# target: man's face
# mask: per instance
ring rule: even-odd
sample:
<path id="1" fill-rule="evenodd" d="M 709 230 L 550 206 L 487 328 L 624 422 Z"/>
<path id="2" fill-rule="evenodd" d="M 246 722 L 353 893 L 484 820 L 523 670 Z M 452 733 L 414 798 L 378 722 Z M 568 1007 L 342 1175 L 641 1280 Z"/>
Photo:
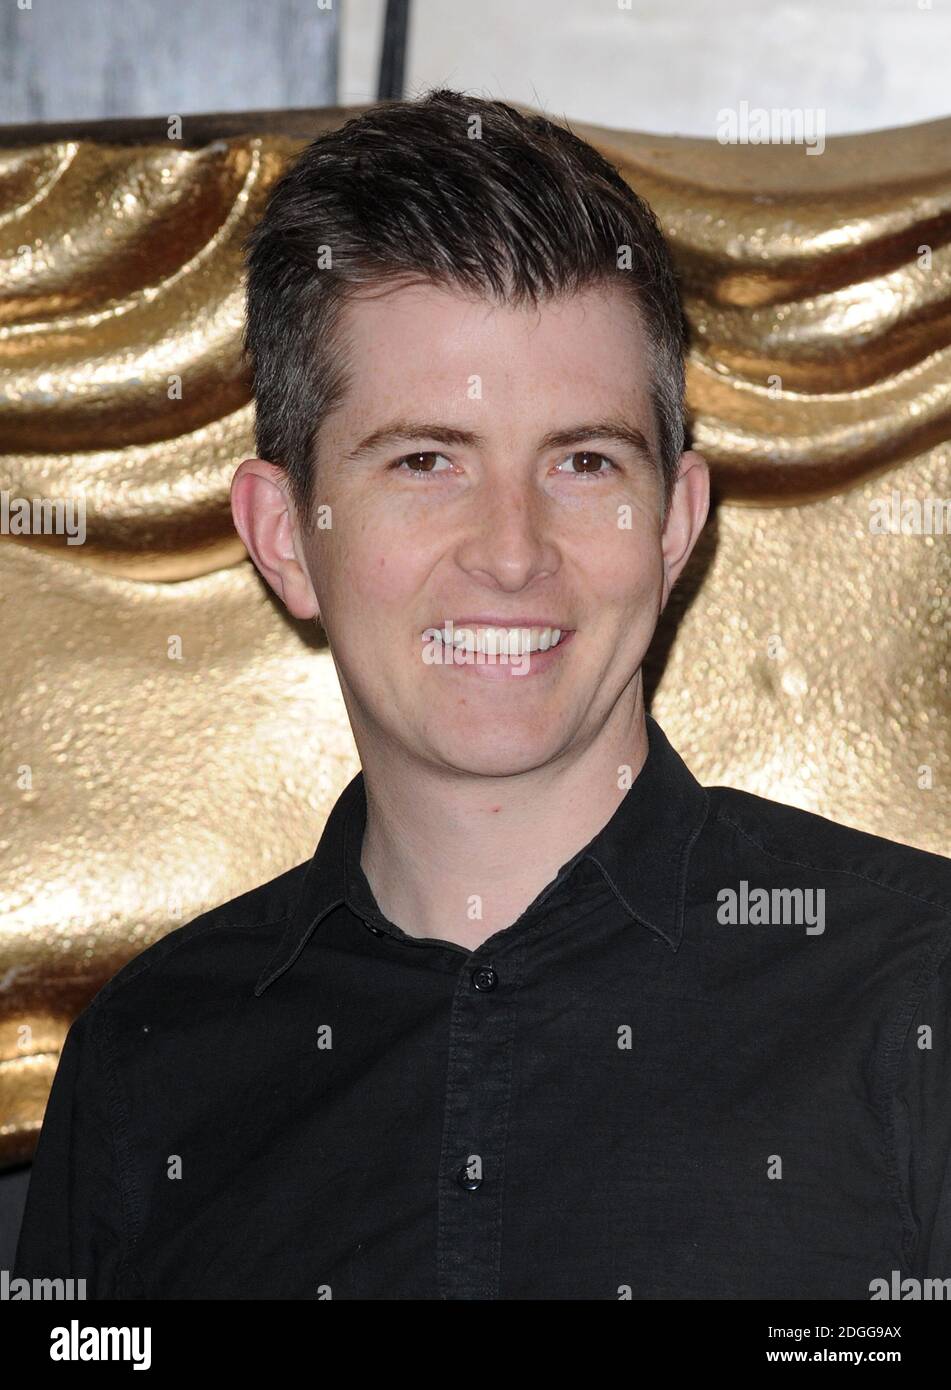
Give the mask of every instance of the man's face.
<path id="1" fill-rule="evenodd" d="M 343 319 L 353 376 L 345 402 L 323 422 L 318 439 L 314 506 L 329 508 L 330 528 L 295 534 L 295 550 L 310 578 L 358 743 L 467 773 L 502 776 L 542 766 L 596 738 L 609 718 L 632 720 L 640 695 L 640 666 L 672 582 L 696 536 L 684 544 L 684 500 L 665 556 L 662 486 L 657 469 L 631 439 L 616 436 L 612 423 L 644 437 L 656 456 L 645 339 L 636 313 L 619 287 L 599 287 L 533 308 L 504 307 L 427 284 L 349 303 Z M 496 638 L 482 636 L 482 626 L 558 628 L 569 636 L 546 652 L 489 659 Z M 429 635 L 448 624 L 473 636 L 467 661 L 458 664 Z M 365 440 L 397 422 L 419 422 L 407 432 L 366 446 Z"/>

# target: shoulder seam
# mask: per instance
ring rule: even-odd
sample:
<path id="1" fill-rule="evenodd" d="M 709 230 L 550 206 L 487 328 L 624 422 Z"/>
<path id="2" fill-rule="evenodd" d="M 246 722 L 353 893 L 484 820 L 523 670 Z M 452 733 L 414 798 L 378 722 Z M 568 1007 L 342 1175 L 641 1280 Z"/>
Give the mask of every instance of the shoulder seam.
<path id="1" fill-rule="evenodd" d="M 144 972 L 161 963 L 184 946 L 189 945 L 197 938 L 216 930 L 249 931 L 254 932 L 272 926 L 278 926 L 286 922 L 289 914 L 286 910 L 282 915 L 259 922 L 209 922 L 189 936 L 169 946 L 158 960 L 141 961 L 138 968 L 130 968 L 121 983 L 116 982 L 115 976 L 105 983 L 93 1002 L 105 1004 L 124 987 L 134 981 Z M 174 928 L 164 937 L 160 937 L 148 947 L 142 953 L 160 944 L 180 928 Z M 138 958 L 133 956 L 126 966 L 132 967 Z M 194 924 L 186 922 L 185 926 Z M 196 923 L 201 919 L 193 919 Z"/>
<path id="2" fill-rule="evenodd" d="M 932 984 L 939 978 L 942 967 L 951 955 L 951 941 L 932 944 L 926 953 L 926 960 L 916 976 L 910 992 L 898 1013 L 893 1033 L 882 1045 L 882 1071 L 883 1093 L 886 1103 L 883 1116 L 889 1171 L 902 1221 L 906 1258 L 910 1259 L 918 1239 L 919 1231 L 915 1215 L 907 1195 L 906 1184 L 899 1171 L 897 1143 L 894 1118 L 894 1107 L 898 1100 L 902 1063 L 914 1021 Z"/>
<path id="3" fill-rule="evenodd" d="M 111 1036 L 110 1021 L 106 1010 L 91 1010 L 91 1029 L 97 1049 L 102 1057 L 107 1104 L 111 1120 L 111 1146 L 116 1169 L 121 1211 L 121 1253 L 114 1278 L 114 1286 L 105 1296 L 121 1297 L 125 1273 L 134 1250 L 140 1216 L 137 1201 L 135 1178 L 128 1140 L 127 1116 L 123 1113 L 122 1100 Z"/>
<path id="4" fill-rule="evenodd" d="M 871 884 L 884 892 L 896 894 L 938 909 L 951 918 L 951 902 L 934 899 L 887 883 L 863 873 L 859 870 L 845 866 L 816 863 L 780 854 L 758 840 L 743 826 L 736 821 L 722 809 L 717 807 L 717 817 L 730 825 L 754 846 L 778 862 L 829 873 L 843 873 Z M 907 845 L 908 850 L 915 848 Z"/>

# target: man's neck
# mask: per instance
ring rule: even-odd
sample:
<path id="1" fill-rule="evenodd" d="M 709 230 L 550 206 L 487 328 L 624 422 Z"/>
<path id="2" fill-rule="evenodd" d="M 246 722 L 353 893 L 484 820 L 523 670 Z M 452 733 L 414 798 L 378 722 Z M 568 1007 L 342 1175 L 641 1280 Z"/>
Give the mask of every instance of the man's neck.
<path id="1" fill-rule="evenodd" d="M 496 779 L 441 774 L 394 776 L 392 760 L 385 767 L 363 766 L 367 795 L 367 818 L 360 863 L 383 915 L 409 935 L 448 940 L 470 950 L 515 921 L 564 865 L 608 823 L 646 760 L 649 742 L 641 699 L 633 712 L 615 710 L 616 717 L 574 758 L 562 758 L 526 774 Z M 630 768 L 626 781 L 620 774 Z"/>

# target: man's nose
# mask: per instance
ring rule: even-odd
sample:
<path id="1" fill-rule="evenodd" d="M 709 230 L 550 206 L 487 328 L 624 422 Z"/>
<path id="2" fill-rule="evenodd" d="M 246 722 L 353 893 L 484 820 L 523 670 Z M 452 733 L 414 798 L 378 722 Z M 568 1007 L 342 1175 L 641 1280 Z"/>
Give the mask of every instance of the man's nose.
<path id="1" fill-rule="evenodd" d="M 467 519 L 457 557 L 461 566 L 470 572 L 479 573 L 504 588 L 520 589 L 540 574 L 552 572 L 558 565 L 558 549 L 555 541 L 551 509 L 545 496 L 529 482 L 511 481 L 506 483 L 490 482 L 472 501 L 472 510 Z"/>

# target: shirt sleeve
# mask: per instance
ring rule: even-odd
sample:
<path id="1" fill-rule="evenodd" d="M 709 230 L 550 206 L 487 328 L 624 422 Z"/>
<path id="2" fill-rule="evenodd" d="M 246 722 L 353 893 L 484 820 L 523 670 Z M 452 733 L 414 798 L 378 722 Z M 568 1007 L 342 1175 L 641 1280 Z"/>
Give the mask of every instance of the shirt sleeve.
<path id="1" fill-rule="evenodd" d="M 104 1021 L 95 1000 L 73 1023 L 67 1033 L 51 1089 L 34 1157 L 12 1276 L 30 1279 L 86 1279 L 86 1299 L 120 1297 L 118 1285 L 125 1246 L 122 1191 L 117 1161 L 114 1125 L 110 1110 L 110 1068 L 101 1032 Z"/>
<path id="2" fill-rule="evenodd" d="M 951 952 L 947 953 L 916 1009 L 904 1044 L 898 1080 L 897 1113 L 901 1138 L 899 1144 L 900 1165 L 916 1236 L 911 1271 L 915 1278 L 951 1279 Z"/>

